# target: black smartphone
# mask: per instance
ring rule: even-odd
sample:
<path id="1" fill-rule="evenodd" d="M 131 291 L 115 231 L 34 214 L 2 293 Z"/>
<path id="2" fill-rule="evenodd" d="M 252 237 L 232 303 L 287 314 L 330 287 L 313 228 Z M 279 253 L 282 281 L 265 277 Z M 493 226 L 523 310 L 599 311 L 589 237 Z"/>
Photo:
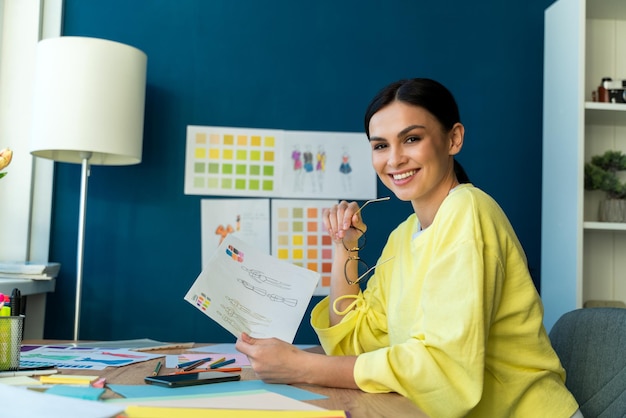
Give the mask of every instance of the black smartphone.
<path id="1" fill-rule="evenodd" d="M 199 372 L 197 373 L 185 373 L 169 375 L 153 376 L 149 376 L 144 379 L 146 383 L 168 387 L 172 388 L 197 385 L 240 380 L 240 375 L 224 372 Z"/>

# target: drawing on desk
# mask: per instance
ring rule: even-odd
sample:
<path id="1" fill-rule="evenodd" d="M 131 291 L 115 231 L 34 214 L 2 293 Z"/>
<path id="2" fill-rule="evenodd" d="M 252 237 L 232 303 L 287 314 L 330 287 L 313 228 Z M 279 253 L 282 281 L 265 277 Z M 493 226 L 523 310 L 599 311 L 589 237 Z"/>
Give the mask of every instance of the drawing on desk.
<path id="1" fill-rule="evenodd" d="M 320 277 L 318 273 L 292 264 L 267 254 L 239 239 L 234 233 L 227 236 L 211 257 L 187 293 L 183 298 L 238 338 L 243 331 L 253 336 L 272 336 L 288 342 L 292 342 Z M 245 256 L 233 258 L 232 254 L 245 254 Z M 265 289 L 277 287 L 279 291 Z M 246 274 L 247 278 L 242 278 L 242 274 Z M 268 299 L 275 303 L 267 303 Z"/>

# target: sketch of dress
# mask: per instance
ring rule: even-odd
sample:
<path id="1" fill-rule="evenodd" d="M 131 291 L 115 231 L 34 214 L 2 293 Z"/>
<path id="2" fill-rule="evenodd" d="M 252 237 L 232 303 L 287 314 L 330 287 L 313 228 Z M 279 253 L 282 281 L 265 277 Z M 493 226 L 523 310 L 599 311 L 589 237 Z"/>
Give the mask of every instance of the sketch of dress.
<path id="1" fill-rule="evenodd" d="M 318 187 L 320 192 L 324 191 L 323 190 L 324 180 L 324 175 L 326 168 L 326 154 L 322 146 L 320 146 L 317 153 L 316 158 L 317 161 L 315 169 L 316 169 L 318 180 Z"/>
<path id="2" fill-rule="evenodd" d="M 342 155 L 341 162 L 339 169 L 340 173 L 343 173 L 342 180 L 342 184 L 345 191 L 351 191 L 351 175 L 352 169 L 350 163 L 350 156 L 348 152 L 347 152 L 344 147 L 344 151 Z"/>
<path id="3" fill-rule="evenodd" d="M 301 191 L 303 183 L 303 163 L 301 158 L 302 154 L 297 145 L 292 152 L 291 157 L 293 161 L 294 181 L 294 188 L 293 186 L 294 191 Z"/>

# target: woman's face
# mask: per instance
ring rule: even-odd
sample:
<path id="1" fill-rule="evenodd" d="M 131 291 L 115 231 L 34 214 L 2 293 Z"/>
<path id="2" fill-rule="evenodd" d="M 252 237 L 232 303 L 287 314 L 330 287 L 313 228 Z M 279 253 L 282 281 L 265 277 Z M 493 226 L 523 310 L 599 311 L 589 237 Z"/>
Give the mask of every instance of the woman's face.
<path id="1" fill-rule="evenodd" d="M 459 152 L 462 145 L 463 131 L 462 125 L 458 124 L 449 132 L 445 132 L 437 119 L 429 112 L 423 108 L 401 102 L 396 100 L 380 110 L 372 116 L 369 124 L 373 166 L 382 182 L 401 200 L 426 203 L 430 199 L 442 199 L 456 183 L 453 167 L 453 155 Z"/>

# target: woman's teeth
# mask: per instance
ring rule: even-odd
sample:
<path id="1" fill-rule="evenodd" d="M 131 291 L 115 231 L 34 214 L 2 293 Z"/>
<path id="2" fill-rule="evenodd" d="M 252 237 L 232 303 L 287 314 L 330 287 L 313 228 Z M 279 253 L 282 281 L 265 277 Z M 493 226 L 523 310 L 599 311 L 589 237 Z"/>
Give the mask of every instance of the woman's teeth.
<path id="1" fill-rule="evenodd" d="M 409 177 L 415 174 L 416 172 L 416 170 L 412 170 L 401 174 L 394 174 L 393 177 L 394 180 L 401 180 Z"/>

